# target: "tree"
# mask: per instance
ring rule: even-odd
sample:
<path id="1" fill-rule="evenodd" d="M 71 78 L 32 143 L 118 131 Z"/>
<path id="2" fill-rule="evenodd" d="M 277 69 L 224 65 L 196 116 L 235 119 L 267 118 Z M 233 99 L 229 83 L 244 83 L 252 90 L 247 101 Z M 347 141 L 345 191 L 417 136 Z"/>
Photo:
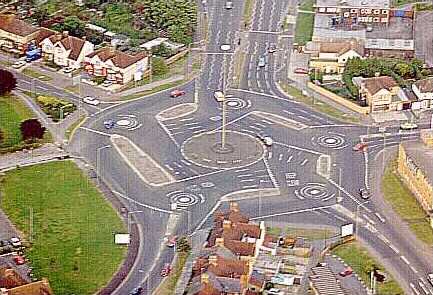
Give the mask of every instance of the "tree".
<path id="1" fill-rule="evenodd" d="M 16 87 L 17 82 L 16 79 L 12 73 L 6 70 L 0 69 L 0 95 L 3 95 L 8 93 L 15 89 Z"/>
<path id="2" fill-rule="evenodd" d="M 408 64 L 404 63 L 399 63 L 395 65 L 394 69 L 397 74 L 404 78 L 405 77 L 409 77 L 413 76 L 414 72 L 414 70 L 412 66 Z"/>
<path id="3" fill-rule="evenodd" d="M 160 57 L 167 58 L 171 56 L 172 55 L 172 51 L 167 46 L 162 43 L 158 46 L 156 46 L 152 48 L 152 53 Z"/>
<path id="4" fill-rule="evenodd" d="M 177 252 L 186 253 L 190 251 L 191 249 L 191 247 L 186 237 L 181 237 L 177 242 L 176 246 Z"/>
<path id="5" fill-rule="evenodd" d="M 167 73 L 168 72 L 168 68 L 163 59 L 161 58 L 155 57 L 157 58 L 152 58 L 152 74 L 155 75 L 163 75 Z"/>
<path id="6" fill-rule="evenodd" d="M 72 36 L 81 37 L 85 34 L 85 25 L 78 17 L 74 16 L 69 16 L 65 18 L 63 23 L 59 23 L 54 25 L 53 28 L 54 29 L 61 32 L 64 31 L 68 31 Z"/>
<path id="7" fill-rule="evenodd" d="M 22 122 L 21 123 L 20 128 L 23 140 L 29 140 L 42 139 L 44 135 L 46 128 L 42 126 L 40 122 L 36 119 L 29 119 Z"/>

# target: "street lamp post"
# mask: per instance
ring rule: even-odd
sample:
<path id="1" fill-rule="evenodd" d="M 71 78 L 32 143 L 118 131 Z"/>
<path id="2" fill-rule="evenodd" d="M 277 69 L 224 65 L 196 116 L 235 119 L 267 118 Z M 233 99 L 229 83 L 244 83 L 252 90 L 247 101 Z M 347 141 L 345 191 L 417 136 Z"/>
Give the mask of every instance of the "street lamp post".
<path id="1" fill-rule="evenodd" d="M 137 211 L 131 211 L 127 213 L 127 222 L 128 230 L 128 234 L 130 233 L 131 223 L 130 219 L 132 218 L 130 216 L 133 214 L 138 213 L 142 213 L 144 212 L 139 210 Z"/>
<path id="2" fill-rule="evenodd" d="M 225 149 L 226 135 L 226 107 L 227 109 L 226 102 L 226 57 L 224 54 L 223 65 L 223 73 L 222 90 L 223 94 L 222 109 L 222 126 L 221 143 L 221 147 L 223 151 Z"/>
<path id="3" fill-rule="evenodd" d="M 107 146 L 104 146 L 97 148 L 96 168 L 96 174 L 98 187 L 100 184 L 100 167 L 101 165 L 100 160 L 100 156 L 101 150 L 112 147 L 109 145 L 105 145 Z"/>

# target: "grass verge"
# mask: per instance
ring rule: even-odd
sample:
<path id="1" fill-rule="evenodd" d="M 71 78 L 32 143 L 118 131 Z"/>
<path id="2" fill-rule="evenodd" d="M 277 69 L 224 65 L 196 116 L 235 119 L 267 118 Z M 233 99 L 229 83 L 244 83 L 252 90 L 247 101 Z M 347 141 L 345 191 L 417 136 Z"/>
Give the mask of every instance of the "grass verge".
<path id="1" fill-rule="evenodd" d="M 52 78 L 37 71 L 27 68 L 26 68 L 21 72 L 26 75 L 37 79 L 43 81 L 47 82 L 52 80 Z"/>
<path id="2" fill-rule="evenodd" d="M 337 231 L 329 229 L 300 228 L 288 227 L 283 228 L 279 227 L 267 227 L 267 234 L 277 237 L 281 235 L 288 235 L 292 237 L 302 237 L 311 240 L 321 240 L 329 238 L 336 235 Z"/>
<path id="3" fill-rule="evenodd" d="M 339 120 L 345 121 L 351 123 L 357 123 L 360 121 L 358 117 L 354 117 L 347 114 L 337 109 L 330 105 L 320 101 L 313 102 L 312 98 L 306 96 L 302 94 L 302 91 L 292 86 L 285 84 L 279 84 L 285 92 L 296 100 L 310 106 L 317 111 L 328 115 Z"/>
<path id="4" fill-rule="evenodd" d="M 30 209 L 33 210 L 32 244 L 26 251 L 27 256 L 31 262 L 31 266 L 37 278 L 47 277 L 56 295 L 69 294 L 93 294 L 107 283 L 118 268 L 126 253 L 126 248 L 114 244 L 113 233 L 126 231 L 123 224 L 110 205 L 104 200 L 99 192 L 72 161 L 61 161 L 26 167 L 8 172 L 4 178 L 1 189 L 3 194 L 1 206 L 10 219 L 24 235 L 26 240 L 30 240 L 29 222 L 30 218 Z"/>
<path id="5" fill-rule="evenodd" d="M 346 244 L 341 245 L 332 250 L 332 253 L 338 256 L 344 260 L 362 279 L 369 286 L 370 273 L 374 267 L 381 272 L 385 272 L 385 269 L 374 259 L 370 255 L 366 249 L 362 247 L 359 243 L 355 242 L 351 242 Z M 388 279 L 382 283 L 377 282 L 377 294 L 386 295 L 403 295 L 404 293 L 400 286 L 397 283 L 391 276 L 390 274 L 387 274 Z"/>
<path id="6" fill-rule="evenodd" d="M 189 253 L 178 253 L 178 255 L 171 275 L 161 283 L 155 293 L 155 295 L 170 295 L 174 294 L 175 289 L 177 282 L 179 279 L 182 272 L 184 266 L 189 255 Z"/>
<path id="7" fill-rule="evenodd" d="M 246 26 L 248 26 L 250 24 L 253 12 L 254 2 L 256 0 L 245 0 L 244 6 L 243 17 L 243 21 L 245 25 Z"/>
<path id="8" fill-rule="evenodd" d="M 311 41 L 313 32 L 314 22 L 314 14 L 310 13 L 299 12 L 297 16 L 296 22 L 295 39 L 295 43 L 302 45 L 306 44 L 306 42 Z"/>
<path id="9" fill-rule="evenodd" d="M 302 2 L 299 7 L 299 10 L 312 11 L 314 11 L 313 5 L 315 4 L 316 0 L 306 0 L 302 1 Z"/>
<path id="10" fill-rule="evenodd" d="M 121 100 L 129 100 L 137 98 L 155 93 L 161 91 L 180 85 L 186 82 L 185 80 L 180 80 L 178 81 L 172 82 L 157 86 L 149 90 L 144 91 L 124 96 L 121 97 Z"/>
<path id="11" fill-rule="evenodd" d="M 409 227 L 416 236 L 420 240 L 431 246 L 433 243 L 433 231 L 428 221 L 428 217 L 427 216 L 413 194 L 400 178 L 397 171 L 397 160 L 393 160 L 388 166 L 382 179 L 382 190 L 386 201 L 390 203 L 395 212 L 406 222 L 408 223 Z"/>

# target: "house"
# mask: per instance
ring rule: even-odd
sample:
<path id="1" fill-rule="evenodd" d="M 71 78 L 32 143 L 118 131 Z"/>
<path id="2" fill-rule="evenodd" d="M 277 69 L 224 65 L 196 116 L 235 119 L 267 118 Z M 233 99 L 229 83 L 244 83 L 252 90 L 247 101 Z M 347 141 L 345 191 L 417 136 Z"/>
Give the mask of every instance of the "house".
<path id="1" fill-rule="evenodd" d="M 47 279 L 46 280 L 45 278 L 40 281 L 34 282 L 24 285 L 16 287 L 9 289 L 4 288 L 0 288 L 0 295 L 54 295 L 54 293 L 51 288 Z"/>
<path id="2" fill-rule="evenodd" d="M 133 54 L 124 53 L 111 47 L 104 47 L 86 56 L 85 61 L 85 69 L 90 76 L 99 77 L 106 77 L 106 79 L 119 84 L 125 84 L 134 79 L 139 80 L 141 79 L 143 74 L 148 68 L 149 64 L 149 60 L 147 52 L 143 51 Z"/>
<path id="3" fill-rule="evenodd" d="M 368 106 L 370 106 L 370 110 L 371 112 L 396 110 L 409 109 L 411 105 L 410 101 L 406 96 L 397 83 L 393 78 L 386 76 L 378 76 L 376 77 L 361 79 L 359 87 L 360 100 L 365 101 Z"/>
<path id="4" fill-rule="evenodd" d="M 420 109 L 428 109 L 433 108 L 433 78 L 428 78 L 426 79 L 420 80 L 412 84 L 412 89 L 418 99 Z"/>
<path id="5" fill-rule="evenodd" d="M 310 68 L 319 70 L 325 73 L 334 73 L 339 74 L 343 73 L 346 63 L 349 59 L 354 58 L 362 58 L 364 54 L 364 49 L 362 45 L 354 39 L 350 41 L 336 42 L 317 42 L 317 51 L 310 55 Z"/>
<path id="6" fill-rule="evenodd" d="M 433 130 L 423 130 L 421 133 L 421 139 L 415 142 L 405 143 L 400 144 L 398 155 L 398 172 L 415 197 L 426 213 L 426 214 L 430 216 L 430 223 L 433 228 L 433 165 L 430 164 L 433 162 Z"/>
<path id="7" fill-rule="evenodd" d="M 93 52 L 95 46 L 90 42 L 86 40 L 71 36 L 70 37 L 67 31 L 66 31 L 61 34 L 56 34 L 44 39 L 40 44 L 42 50 L 42 54 L 45 59 L 53 62 L 57 65 L 63 67 L 70 67 L 76 69 L 80 68 L 84 61 L 85 56 Z"/>
<path id="8" fill-rule="evenodd" d="M 0 47 L 5 50 L 20 55 L 24 54 L 29 43 L 33 40 L 38 36 L 39 28 L 35 27 L 20 19 L 13 14 L 0 14 Z"/>
<path id="9" fill-rule="evenodd" d="M 399 39 L 367 38 L 365 44 L 365 52 L 366 56 L 373 57 L 396 58 L 405 59 L 409 59 L 413 58 L 415 53 L 414 40 L 412 39 Z"/>

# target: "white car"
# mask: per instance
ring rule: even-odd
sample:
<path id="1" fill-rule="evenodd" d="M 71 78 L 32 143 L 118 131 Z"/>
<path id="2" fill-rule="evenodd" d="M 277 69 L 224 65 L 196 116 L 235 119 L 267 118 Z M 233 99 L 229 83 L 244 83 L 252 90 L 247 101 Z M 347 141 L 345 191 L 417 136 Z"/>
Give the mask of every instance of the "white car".
<path id="1" fill-rule="evenodd" d="M 18 69 L 26 65 L 26 62 L 24 61 L 19 61 L 15 62 L 13 65 L 12 63 L 12 68 Z"/>
<path id="2" fill-rule="evenodd" d="M 273 142 L 273 139 L 269 136 L 262 133 L 258 133 L 260 134 L 257 134 L 257 137 L 262 140 L 265 145 L 268 146 L 272 146 Z"/>
<path id="3" fill-rule="evenodd" d="M 68 73 L 72 73 L 74 70 L 74 69 L 70 67 L 66 67 L 62 69 L 63 73 L 68 74 Z"/>
<path id="4" fill-rule="evenodd" d="M 16 247 L 20 247 L 22 244 L 20 239 L 16 237 L 12 237 L 10 240 L 10 241 L 12 245 L 12 246 Z"/>
<path id="5" fill-rule="evenodd" d="M 107 80 L 105 80 L 101 85 L 104 87 L 108 87 L 114 84 L 112 83 L 114 82 Z"/>
<path id="6" fill-rule="evenodd" d="M 410 122 L 407 122 L 400 125 L 400 127 L 401 130 L 413 130 L 418 128 L 418 125 L 414 123 Z"/>
<path id="7" fill-rule="evenodd" d="M 85 97 L 84 96 L 83 100 L 85 103 L 96 106 L 97 105 L 99 105 L 100 101 L 97 99 L 93 97 L 89 96 Z"/>

